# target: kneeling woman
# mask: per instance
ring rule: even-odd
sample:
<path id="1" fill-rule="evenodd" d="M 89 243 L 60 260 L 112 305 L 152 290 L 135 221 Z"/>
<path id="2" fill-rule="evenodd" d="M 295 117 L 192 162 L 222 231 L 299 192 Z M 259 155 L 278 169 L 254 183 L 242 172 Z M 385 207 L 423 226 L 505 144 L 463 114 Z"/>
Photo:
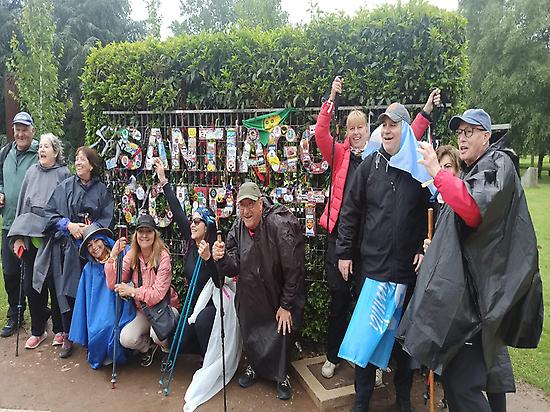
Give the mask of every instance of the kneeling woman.
<path id="1" fill-rule="evenodd" d="M 148 366 L 152 363 L 154 355 L 158 347 L 167 348 L 167 340 L 161 342 L 157 337 L 149 321 L 141 309 L 142 303 L 149 307 L 156 305 L 169 293 L 172 310 L 177 314 L 177 309 L 179 305 L 177 293 L 171 286 L 172 276 L 171 258 L 167 247 L 161 238 L 154 219 L 148 215 L 143 215 L 138 220 L 136 231 L 132 239 L 130 251 L 123 257 L 122 276 L 122 283 L 116 284 L 116 262 L 118 254 L 126 247 L 127 240 L 123 238 L 118 239 L 112 249 L 105 265 L 106 278 L 109 289 L 114 290 L 122 297 L 132 297 L 138 310 L 135 319 L 126 325 L 121 331 L 120 342 L 124 347 L 136 350 L 143 353 L 142 366 Z M 142 285 L 139 281 L 139 272 L 141 272 Z"/>
<path id="2" fill-rule="evenodd" d="M 93 369 L 97 369 L 103 365 L 111 362 L 113 358 L 114 336 L 114 327 L 117 317 L 119 320 L 119 328 L 121 329 L 135 318 L 135 308 L 131 301 L 120 300 L 119 312 L 117 314 L 116 303 L 117 295 L 107 287 L 104 266 L 114 245 L 113 234 L 109 229 L 92 224 L 85 229 L 83 242 L 80 247 L 80 256 L 88 260 L 83 269 L 78 288 L 70 331 L 69 339 L 88 349 L 87 360 Z M 118 343 L 116 364 L 126 363 L 129 352 L 120 347 L 120 343 Z"/>

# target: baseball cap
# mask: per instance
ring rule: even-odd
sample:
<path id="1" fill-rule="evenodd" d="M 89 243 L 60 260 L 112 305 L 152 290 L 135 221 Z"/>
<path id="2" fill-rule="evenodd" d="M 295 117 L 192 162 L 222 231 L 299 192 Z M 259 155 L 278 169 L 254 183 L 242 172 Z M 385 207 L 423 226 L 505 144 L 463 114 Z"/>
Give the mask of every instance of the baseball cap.
<path id="1" fill-rule="evenodd" d="M 488 113 L 481 109 L 467 109 L 461 116 L 457 115 L 452 117 L 449 123 L 449 129 L 454 131 L 458 128 L 461 121 L 470 124 L 474 125 L 478 125 L 482 127 L 487 131 L 491 132 L 491 119 Z"/>
<path id="2" fill-rule="evenodd" d="M 148 215 L 149 214 L 146 214 L 142 215 L 138 218 L 136 230 L 138 230 L 141 228 L 148 228 L 153 230 L 157 230 L 158 229 L 155 221 L 152 216 Z"/>
<path id="3" fill-rule="evenodd" d="M 383 117 L 386 116 L 390 118 L 394 122 L 399 122 L 403 120 L 409 124 L 410 124 L 411 120 L 410 116 L 405 106 L 399 103 L 391 103 L 387 108 L 385 112 L 378 117 L 378 121 L 381 122 L 383 121 Z"/>
<path id="4" fill-rule="evenodd" d="M 237 197 L 237 203 L 238 203 L 245 199 L 250 199 L 256 202 L 262 195 L 259 188 L 256 183 L 252 182 L 245 182 L 240 186 Z"/>
<path id="5" fill-rule="evenodd" d="M 12 124 L 23 124 L 28 126 L 32 126 L 33 124 L 33 120 L 29 113 L 25 112 L 18 112 L 13 119 Z"/>

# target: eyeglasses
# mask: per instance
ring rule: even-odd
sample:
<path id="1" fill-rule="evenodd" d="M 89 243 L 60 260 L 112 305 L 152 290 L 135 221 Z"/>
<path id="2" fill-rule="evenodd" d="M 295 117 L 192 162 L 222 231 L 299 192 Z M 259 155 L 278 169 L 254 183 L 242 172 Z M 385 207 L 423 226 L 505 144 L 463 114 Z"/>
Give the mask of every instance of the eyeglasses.
<path id="1" fill-rule="evenodd" d="M 258 202 L 256 201 L 254 201 L 246 205 L 241 203 L 238 204 L 238 208 L 240 211 L 249 210 L 249 211 L 254 209 L 256 206 Z"/>
<path id="2" fill-rule="evenodd" d="M 190 223 L 195 225 L 196 226 L 200 225 L 198 224 L 205 222 L 200 218 L 192 218 L 194 219 L 190 219 Z"/>
<path id="3" fill-rule="evenodd" d="M 470 138 L 473 134 L 475 130 L 480 131 L 485 131 L 484 129 L 480 128 L 466 128 L 462 129 L 456 129 L 454 132 L 457 138 L 458 138 L 463 132 L 466 139 Z"/>

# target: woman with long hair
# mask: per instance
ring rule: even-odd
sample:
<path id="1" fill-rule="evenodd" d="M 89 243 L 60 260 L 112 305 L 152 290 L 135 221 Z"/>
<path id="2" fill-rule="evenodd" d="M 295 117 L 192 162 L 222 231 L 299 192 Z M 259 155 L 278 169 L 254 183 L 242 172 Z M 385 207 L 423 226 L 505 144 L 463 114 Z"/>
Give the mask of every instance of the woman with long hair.
<path id="1" fill-rule="evenodd" d="M 159 340 L 142 309 L 142 302 L 148 307 L 152 307 L 162 301 L 166 295 L 170 293 L 170 305 L 173 311 L 177 316 L 179 303 L 176 291 L 171 287 L 172 273 L 171 257 L 168 248 L 162 239 L 154 219 L 149 215 L 141 215 L 138 220 L 136 231 L 133 235 L 129 252 L 124 257 L 122 261 L 122 283 L 116 283 L 117 259 L 118 254 L 126 247 L 127 239 L 122 237 L 116 241 L 105 264 L 105 271 L 108 288 L 118 293 L 121 298 L 133 298 L 137 309 L 136 317 L 121 330 L 120 337 L 120 344 L 126 348 L 136 350 L 143 354 L 141 366 L 147 367 L 151 365 L 156 351 L 159 346 L 167 348 L 167 339 L 163 341 Z M 141 273 L 142 281 L 141 286 L 139 279 Z"/>

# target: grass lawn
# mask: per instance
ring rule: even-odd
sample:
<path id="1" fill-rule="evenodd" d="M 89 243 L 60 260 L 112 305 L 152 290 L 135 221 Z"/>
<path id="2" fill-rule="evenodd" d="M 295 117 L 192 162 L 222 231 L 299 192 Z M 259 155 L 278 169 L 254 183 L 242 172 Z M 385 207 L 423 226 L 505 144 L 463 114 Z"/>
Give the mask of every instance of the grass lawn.
<path id="1" fill-rule="evenodd" d="M 550 214 L 548 210 L 550 203 L 550 178 L 545 171 L 539 188 L 526 189 L 526 194 L 530 211 L 536 231 L 539 248 L 539 263 L 541 275 L 543 282 L 543 290 L 546 313 L 542 337 L 538 348 L 533 350 L 517 349 L 511 349 L 511 353 L 516 379 L 520 379 L 543 389 L 546 395 L 550 397 L 550 324 L 547 320 L 550 300 Z"/>

